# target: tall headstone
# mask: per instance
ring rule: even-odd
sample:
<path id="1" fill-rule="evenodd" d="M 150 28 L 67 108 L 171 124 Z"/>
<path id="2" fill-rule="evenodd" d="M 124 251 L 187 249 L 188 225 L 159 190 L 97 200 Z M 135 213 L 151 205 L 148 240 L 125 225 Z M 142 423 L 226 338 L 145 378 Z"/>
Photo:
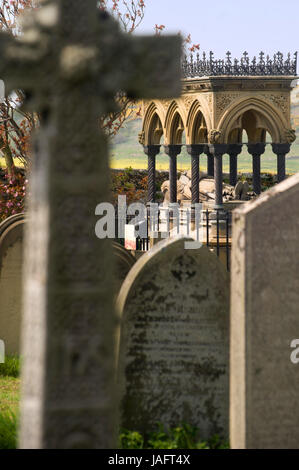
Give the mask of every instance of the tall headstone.
<path id="1" fill-rule="evenodd" d="M 27 105 L 41 114 L 42 122 L 34 141 L 34 155 L 32 167 L 30 213 L 26 239 L 23 350 L 24 355 L 20 442 L 21 448 L 107 448 L 115 446 L 116 429 L 114 415 L 115 406 L 113 341 L 115 322 L 112 286 L 112 257 L 110 240 L 98 240 L 95 235 L 95 207 L 101 202 L 109 201 L 109 180 L 107 142 L 99 127 L 99 116 L 116 109 L 114 98 L 117 91 L 124 90 L 131 97 L 163 97 L 178 95 L 180 88 L 180 57 L 181 42 L 179 38 L 137 38 L 122 34 L 117 23 L 106 14 L 97 10 L 97 0 L 44 0 L 41 6 L 25 16 L 23 33 L 17 41 L 5 33 L 0 36 L 0 75 L 5 81 L 7 89 L 22 88 L 28 98 Z"/>
<path id="2" fill-rule="evenodd" d="M 234 211 L 232 243 L 231 288 L 231 318 L 230 443 L 232 448 L 299 448 L 299 410 L 298 401 L 299 379 L 299 364 L 294 364 L 291 360 L 292 349 L 291 344 L 293 339 L 299 338 L 299 257 L 298 253 L 299 237 L 299 173 L 271 189 L 257 199 Z"/>
<path id="3" fill-rule="evenodd" d="M 23 254 L 23 240 L 24 214 L 18 214 L 10 217 L 3 221 L 0 225 L 0 339 L 4 341 L 5 345 L 6 354 L 15 355 L 20 355 L 20 338 L 22 310 L 22 276 Z"/>
<path id="4" fill-rule="evenodd" d="M 167 427 L 185 422 L 198 427 L 202 438 L 207 438 L 216 433 L 228 438 L 228 403 L 229 395 L 228 386 L 229 350 L 228 337 L 229 285 L 227 273 L 217 257 L 204 246 L 199 249 L 186 250 L 184 237 L 160 242 L 149 252 L 144 254 L 135 264 L 124 281 L 118 300 L 118 310 L 121 316 L 121 335 L 119 351 L 119 383 L 121 398 L 121 425 L 128 429 L 146 432 L 153 430 L 159 421 Z"/>

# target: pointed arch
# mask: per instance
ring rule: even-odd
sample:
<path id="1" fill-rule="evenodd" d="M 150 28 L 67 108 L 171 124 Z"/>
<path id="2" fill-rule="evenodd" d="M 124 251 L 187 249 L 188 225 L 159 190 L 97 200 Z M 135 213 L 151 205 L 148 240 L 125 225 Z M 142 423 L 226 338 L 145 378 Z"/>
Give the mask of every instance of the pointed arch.
<path id="1" fill-rule="evenodd" d="M 233 105 L 229 107 L 223 115 L 218 125 L 218 130 L 222 133 L 221 138 L 222 142 L 227 143 L 230 139 L 233 131 L 239 129 L 239 130 L 243 129 L 244 124 L 243 119 L 245 113 L 251 112 L 252 116 L 254 116 L 256 129 L 260 132 L 263 130 L 267 131 L 271 136 L 273 142 L 279 143 L 283 141 L 284 133 L 287 127 L 287 123 L 282 113 L 281 113 L 267 101 L 259 97 L 248 97 L 233 103 Z"/>
<path id="2" fill-rule="evenodd" d="M 159 144 L 162 136 L 164 132 L 163 123 L 163 114 L 161 111 L 160 106 L 156 102 L 152 102 L 149 106 L 145 114 L 143 121 L 143 126 L 142 130 L 144 134 L 144 145 L 150 145 Z"/>
<path id="3" fill-rule="evenodd" d="M 200 102 L 196 99 L 192 104 L 188 114 L 187 121 L 187 143 L 189 144 L 206 143 L 208 140 L 208 132 L 209 130 L 206 119 L 205 114 Z"/>
<path id="4" fill-rule="evenodd" d="M 167 145 L 174 144 L 180 144 L 181 142 L 183 132 L 186 130 L 186 119 L 185 114 L 181 107 L 179 106 L 178 102 L 174 100 L 170 105 L 167 112 L 165 120 L 165 140 L 167 143 Z"/>

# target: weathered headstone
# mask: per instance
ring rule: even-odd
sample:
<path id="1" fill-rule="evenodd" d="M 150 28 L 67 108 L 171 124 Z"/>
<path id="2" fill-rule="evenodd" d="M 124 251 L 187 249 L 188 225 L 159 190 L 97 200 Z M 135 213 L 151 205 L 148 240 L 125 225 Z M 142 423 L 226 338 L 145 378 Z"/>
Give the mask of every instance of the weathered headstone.
<path id="1" fill-rule="evenodd" d="M 31 184 L 30 215 L 26 237 L 24 320 L 23 338 L 24 354 L 20 444 L 24 448 L 107 448 L 115 446 L 116 429 L 114 415 L 114 369 L 113 344 L 115 317 L 113 309 L 111 240 L 98 240 L 95 235 L 95 208 L 101 202 L 109 201 L 109 180 L 107 142 L 99 127 L 99 116 L 116 109 L 114 98 L 117 91 L 124 90 L 131 97 L 165 97 L 180 94 L 180 57 L 181 42 L 179 38 L 133 37 L 122 34 L 117 23 L 106 14 L 96 9 L 97 0 L 62 0 L 57 1 L 42 1 L 42 6 L 25 15 L 23 34 L 16 40 L 5 34 L 0 35 L 0 73 L 8 89 L 22 88 L 30 99 L 26 104 L 42 115 L 42 125 L 35 139 Z"/>
<path id="2" fill-rule="evenodd" d="M 120 244 L 114 241 L 112 245 L 113 247 L 113 254 L 115 262 L 114 263 L 114 279 L 115 287 L 114 292 L 118 294 L 122 284 L 131 268 L 135 264 L 136 260 L 132 254 Z"/>
<path id="3" fill-rule="evenodd" d="M 299 410 L 298 401 L 299 379 L 299 365 L 291 362 L 291 341 L 299 337 L 299 257 L 298 253 L 299 237 L 299 173 L 281 183 L 261 196 L 257 200 L 234 211 L 233 228 L 231 279 L 231 320 L 230 443 L 232 448 L 299 448 Z"/>
<path id="4" fill-rule="evenodd" d="M 228 406 L 229 392 L 228 388 L 229 334 L 228 328 L 229 292 L 228 275 L 218 258 L 204 246 L 197 250 L 186 250 L 184 246 L 185 238 L 177 238 L 160 242 L 149 252 L 144 254 L 131 269 L 122 287 L 118 300 L 118 309 L 122 317 L 119 356 L 119 382 L 121 397 L 121 423 L 125 428 L 145 432 L 152 430 L 158 421 L 167 427 L 177 425 L 184 422 L 198 427 L 203 438 L 210 437 L 216 433 L 228 438 Z"/>
<path id="5" fill-rule="evenodd" d="M 20 214 L 9 217 L 0 224 L 0 337 L 5 343 L 6 354 L 11 354 L 13 355 L 20 354 L 20 340 L 22 307 L 22 272 L 23 250 L 23 236 L 24 214 Z"/>
<path id="6" fill-rule="evenodd" d="M 23 236 L 25 219 L 23 214 L 18 214 L 5 219 L 0 225 L 0 338 L 5 341 L 6 354 L 19 355 L 21 351 L 20 344 L 20 338 L 22 318 L 22 282 L 23 260 Z M 126 276 L 136 260 L 127 249 L 118 243 L 113 242 L 112 247 L 114 272 L 113 277 L 114 281 L 112 291 L 117 295 Z"/>

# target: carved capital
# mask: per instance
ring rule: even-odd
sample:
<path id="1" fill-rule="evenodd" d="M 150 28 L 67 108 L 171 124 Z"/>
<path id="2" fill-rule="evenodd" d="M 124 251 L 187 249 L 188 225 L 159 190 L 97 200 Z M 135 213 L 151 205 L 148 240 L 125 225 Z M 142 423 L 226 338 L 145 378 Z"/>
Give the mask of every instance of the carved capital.
<path id="1" fill-rule="evenodd" d="M 284 133 L 284 137 L 286 142 L 292 144 L 296 139 L 296 131 L 293 129 L 286 129 Z"/>
<path id="2" fill-rule="evenodd" d="M 172 144 L 174 145 L 165 145 L 164 148 L 165 153 L 171 157 L 174 157 L 178 155 L 181 151 L 182 145 L 176 145 Z"/>
<path id="3" fill-rule="evenodd" d="M 145 133 L 146 132 L 142 131 L 138 134 L 138 140 L 141 145 L 144 145 L 145 143 Z"/>
<path id="4" fill-rule="evenodd" d="M 248 148 L 248 151 L 253 157 L 262 155 L 265 151 L 266 144 L 264 143 L 249 143 L 247 144 Z"/>
<path id="5" fill-rule="evenodd" d="M 232 156 L 236 156 L 240 154 L 242 151 L 242 144 L 236 143 L 234 144 L 228 144 L 228 146 L 227 153 Z"/>
<path id="6" fill-rule="evenodd" d="M 212 144 L 208 145 L 208 147 L 210 154 L 211 154 L 215 157 L 219 157 L 228 152 L 228 145 L 226 144 Z"/>
<path id="7" fill-rule="evenodd" d="M 209 141 L 211 144 L 215 144 L 219 143 L 220 137 L 221 139 L 222 132 L 218 130 L 214 129 L 213 129 L 209 131 L 209 136 L 208 134 Z"/>
<path id="8" fill-rule="evenodd" d="M 146 145 L 148 146 L 143 146 L 144 152 L 144 153 L 150 157 L 155 157 L 160 151 L 160 145 Z"/>
<path id="9" fill-rule="evenodd" d="M 192 145 L 187 145 L 187 151 L 189 155 L 194 156 L 192 155 L 196 156 L 200 155 L 204 152 L 206 145 L 202 144 L 190 144 Z"/>
<path id="10" fill-rule="evenodd" d="M 288 153 L 289 153 L 291 145 L 290 143 L 272 143 L 272 148 L 273 152 L 277 155 L 285 155 Z"/>

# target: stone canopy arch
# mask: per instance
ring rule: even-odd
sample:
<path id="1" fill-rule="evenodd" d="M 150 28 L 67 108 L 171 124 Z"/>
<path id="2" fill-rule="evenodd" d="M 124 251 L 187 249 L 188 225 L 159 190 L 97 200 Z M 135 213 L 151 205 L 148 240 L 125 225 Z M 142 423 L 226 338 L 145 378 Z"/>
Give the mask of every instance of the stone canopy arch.
<path id="1" fill-rule="evenodd" d="M 233 59 L 228 51 L 226 60 L 215 60 L 212 52 L 208 57 L 204 52 L 201 59 L 199 53 L 195 59 L 185 60 L 182 65 L 183 76 L 181 94 L 176 96 L 143 101 L 143 131 L 139 141 L 143 146 L 148 159 L 149 187 L 148 202 L 155 202 L 155 178 L 156 158 L 163 152 L 169 156 L 169 171 L 170 203 L 177 202 L 177 157 L 181 154 L 185 157 L 187 152 L 190 156 L 192 204 L 199 202 L 198 182 L 201 165 L 201 156 L 205 154 L 206 172 L 208 177 L 215 177 L 215 209 L 223 208 L 222 188 L 223 176 L 223 155 L 229 155 L 229 182 L 234 187 L 238 180 L 238 160 L 243 151 L 251 155 L 253 192 L 258 195 L 261 190 L 261 170 L 262 156 L 270 147 L 277 160 L 277 181 L 281 182 L 286 176 L 286 156 L 296 138 L 296 133 L 292 126 L 290 107 L 290 94 L 296 78 L 297 53 L 292 60 L 289 53 L 285 61 L 279 52 L 271 59 L 261 51 L 258 61 L 255 56 L 251 62 L 246 51 L 241 60 Z M 164 143 L 160 138 L 163 129 Z M 242 139 L 246 131 L 248 139 Z"/>
<path id="2" fill-rule="evenodd" d="M 267 101 L 259 97 L 247 97 L 249 98 L 239 100 L 231 105 L 222 116 L 218 125 L 218 129 L 221 133 L 221 141 L 224 143 L 230 143 L 230 137 L 233 130 L 243 130 L 243 124 L 242 119 L 246 113 L 251 112 L 255 119 L 256 123 L 256 129 L 265 129 L 271 136 L 273 142 L 278 143 L 284 142 L 285 131 L 287 127 L 287 123 L 282 113 L 273 106 Z M 258 141 L 258 138 L 253 140 Z"/>
<path id="3" fill-rule="evenodd" d="M 189 111 L 186 123 L 187 133 L 187 144 L 192 145 L 192 144 L 205 143 L 208 141 L 208 133 L 211 127 L 209 116 L 206 111 L 202 106 L 199 100 L 195 100 L 192 105 Z"/>
<path id="4" fill-rule="evenodd" d="M 142 136 L 142 140 L 145 145 L 159 145 L 161 138 L 164 133 L 164 126 L 163 124 L 165 119 L 162 106 L 159 102 L 152 102 L 149 106 L 147 110 L 143 119 Z"/>
<path id="5" fill-rule="evenodd" d="M 174 100 L 168 108 L 165 120 L 165 141 L 167 145 L 178 144 L 182 144 L 182 135 L 186 130 L 186 117 L 184 109 L 178 102 Z"/>

